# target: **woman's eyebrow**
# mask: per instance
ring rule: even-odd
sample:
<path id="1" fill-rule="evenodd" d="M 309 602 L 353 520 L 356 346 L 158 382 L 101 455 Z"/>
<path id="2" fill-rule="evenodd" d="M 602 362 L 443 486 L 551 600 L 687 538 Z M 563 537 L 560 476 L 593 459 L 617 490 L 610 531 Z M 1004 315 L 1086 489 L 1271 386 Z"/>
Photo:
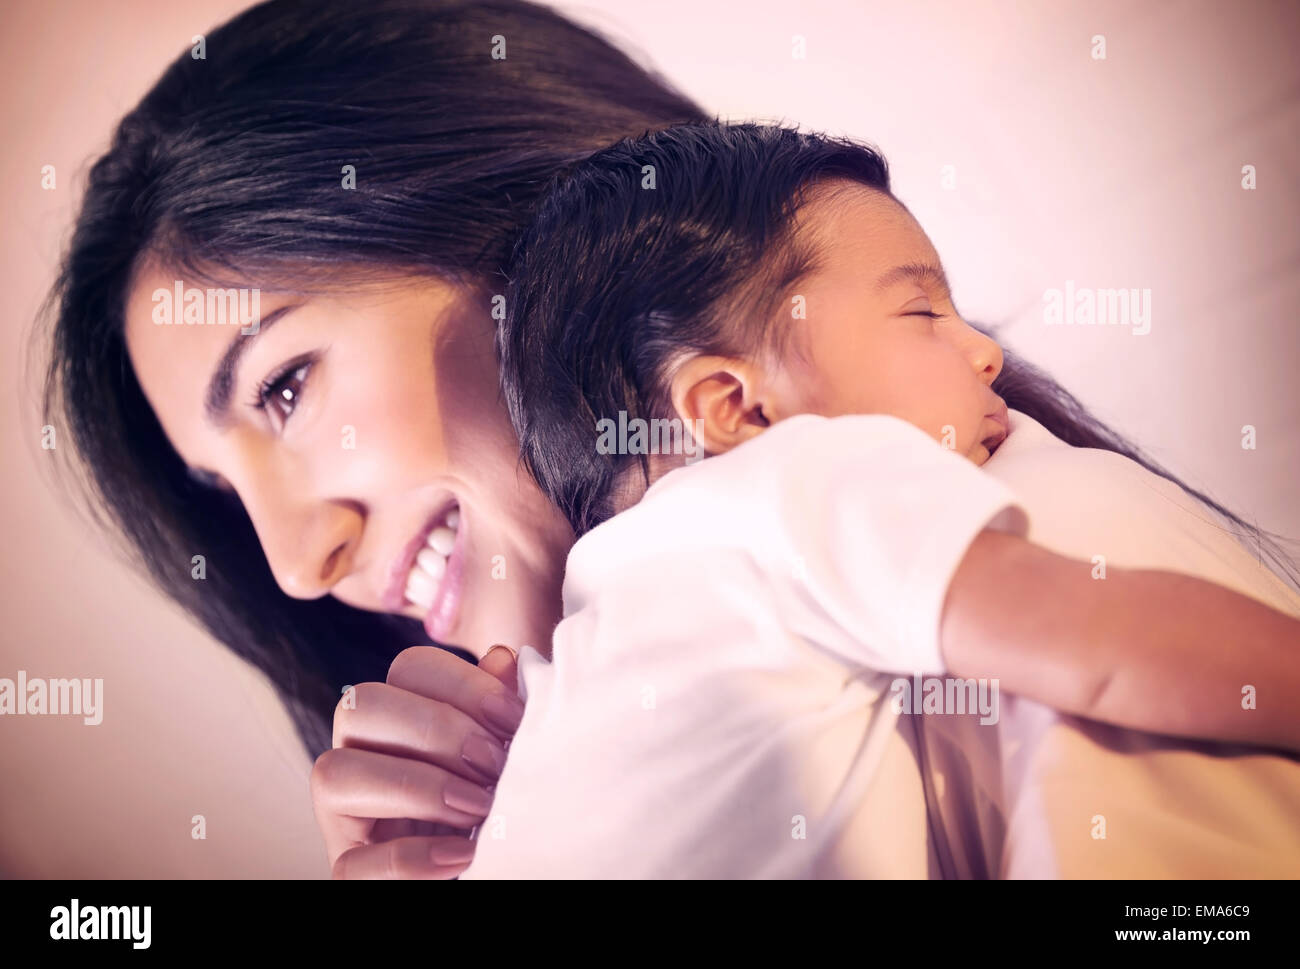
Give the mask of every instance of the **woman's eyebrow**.
<path id="1" fill-rule="evenodd" d="M 288 313 L 303 304 L 290 304 L 278 308 L 260 319 L 257 330 L 250 334 L 237 331 L 214 370 L 205 395 L 205 412 L 209 423 L 220 428 L 228 422 L 228 409 L 240 361 L 254 341 Z"/>
<path id="2" fill-rule="evenodd" d="M 951 293 L 946 274 L 940 265 L 916 262 L 897 266 L 884 273 L 876 282 L 876 291 L 882 291 L 900 282 L 913 281 L 923 284 L 930 284 L 939 286 L 945 295 Z"/>

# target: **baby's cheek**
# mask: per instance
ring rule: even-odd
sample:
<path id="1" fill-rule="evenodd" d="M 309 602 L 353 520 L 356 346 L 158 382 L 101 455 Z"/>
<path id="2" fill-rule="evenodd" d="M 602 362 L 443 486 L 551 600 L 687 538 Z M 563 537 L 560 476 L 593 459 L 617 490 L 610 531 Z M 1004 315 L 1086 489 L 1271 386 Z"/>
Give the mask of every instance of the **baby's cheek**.
<path id="1" fill-rule="evenodd" d="M 787 417 L 799 414 L 815 414 L 823 416 L 836 416 L 850 411 L 836 409 L 836 396 L 843 382 L 833 373 L 829 373 L 812 365 L 799 362 L 791 362 L 783 366 L 775 382 L 775 387 L 778 397 L 773 410 Z"/>
<path id="2" fill-rule="evenodd" d="M 895 409 L 886 396 L 882 396 L 868 378 L 842 380 L 826 384 L 825 389 L 816 402 L 813 411 L 830 417 L 855 414 L 893 413 Z"/>

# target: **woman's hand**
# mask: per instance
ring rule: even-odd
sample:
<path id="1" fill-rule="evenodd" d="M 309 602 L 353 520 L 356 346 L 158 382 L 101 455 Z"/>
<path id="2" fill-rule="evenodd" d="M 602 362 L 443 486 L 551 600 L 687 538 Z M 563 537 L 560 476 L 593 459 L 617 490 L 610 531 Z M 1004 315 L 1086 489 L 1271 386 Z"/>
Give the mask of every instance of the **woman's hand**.
<path id="1" fill-rule="evenodd" d="M 470 864 L 476 844 L 467 835 L 489 812 L 494 784 L 505 761 L 505 745 L 516 729 L 524 706 L 516 695 L 516 658 L 508 648 L 495 645 L 475 668 L 445 649 L 412 646 L 395 657 L 385 683 L 362 683 L 341 700 L 334 717 L 334 746 L 315 761 L 311 776 L 312 803 L 325 840 L 333 878 L 454 878 Z"/>

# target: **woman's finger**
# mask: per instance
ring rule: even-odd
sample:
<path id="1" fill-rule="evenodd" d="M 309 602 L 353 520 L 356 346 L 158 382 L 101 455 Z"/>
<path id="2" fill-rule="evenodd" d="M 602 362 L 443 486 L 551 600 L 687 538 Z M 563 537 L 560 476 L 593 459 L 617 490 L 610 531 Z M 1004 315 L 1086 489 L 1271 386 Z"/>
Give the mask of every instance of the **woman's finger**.
<path id="1" fill-rule="evenodd" d="M 369 842 L 374 843 L 410 836 L 422 836 L 451 835 L 459 837 L 467 837 L 472 833 L 472 829 L 461 829 L 447 824 L 407 819 L 375 819 L 369 836 L 355 839 L 357 843 Z"/>
<path id="2" fill-rule="evenodd" d="M 417 758 L 481 784 L 493 784 L 500 775 L 506 761 L 506 747 L 502 740 L 469 716 L 447 703 L 439 702 L 387 683 L 364 683 L 356 686 L 349 697 L 341 701 L 335 711 L 333 741 L 335 747 L 363 748 L 400 757 Z"/>
<path id="3" fill-rule="evenodd" d="M 469 716 L 501 738 L 509 740 L 523 715 L 523 703 L 518 698 L 513 681 L 507 684 L 490 672 L 470 664 L 446 650 L 435 647 L 422 646 L 405 648 L 392 662 L 387 678 L 388 684 L 452 706 Z"/>
<path id="4" fill-rule="evenodd" d="M 480 660 L 478 666 L 482 670 L 497 678 L 512 691 L 517 691 L 517 654 L 508 647 L 502 644 L 495 644 Z"/>
<path id="5" fill-rule="evenodd" d="M 359 845 L 343 852 L 332 865 L 331 876 L 336 879 L 450 879 L 456 877 L 468 866 L 474 855 L 474 843 L 466 838 L 450 836 L 406 837 L 375 844 Z"/>
<path id="6" fill-rule="evenodd" d="M 361 819 L 404 818 L 449 824 L 458 829 L 469 829 L 480 823 L 490 810 L 493 795 L 486 788 L 424 761 L 366 750 L 340 747 L 323 752 L 317 759 L 311 773 L 312 796 L 318 815 L 345 816 Z"/>

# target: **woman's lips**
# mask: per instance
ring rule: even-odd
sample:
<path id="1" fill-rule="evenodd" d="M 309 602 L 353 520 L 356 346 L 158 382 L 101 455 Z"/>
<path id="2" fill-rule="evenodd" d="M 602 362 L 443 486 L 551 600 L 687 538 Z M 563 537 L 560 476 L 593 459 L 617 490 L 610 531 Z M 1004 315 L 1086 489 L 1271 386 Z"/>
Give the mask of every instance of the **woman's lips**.
<path id="1" fill-rule="evenodd" d="M 437 642 L 449 644 L 458 618 L 462 592 L 465 554 L 465 537 L 467 525 L 463 512 L 458 511 L 458 522 L 455 531 L 455 541 L 451 551 L 446 558 L 446 565 L 432 603 L 425 616 L 424 627 L 427 634 Z"/>
<path id="2" fill-rule="evenodd" d="M 391 564 L 388 574 L 388 581 L 381 600 L 382 607 L 388 612 L 399 613 L 410 605 L 405 592 L 409 575 L 416 562 L 417 555 L 425 547 L 432 530 L 445 520 L 449 512 L 457 507 L 454 503 L 445 506 L 430 516 L 421 529 L 411 538 Z"/>

